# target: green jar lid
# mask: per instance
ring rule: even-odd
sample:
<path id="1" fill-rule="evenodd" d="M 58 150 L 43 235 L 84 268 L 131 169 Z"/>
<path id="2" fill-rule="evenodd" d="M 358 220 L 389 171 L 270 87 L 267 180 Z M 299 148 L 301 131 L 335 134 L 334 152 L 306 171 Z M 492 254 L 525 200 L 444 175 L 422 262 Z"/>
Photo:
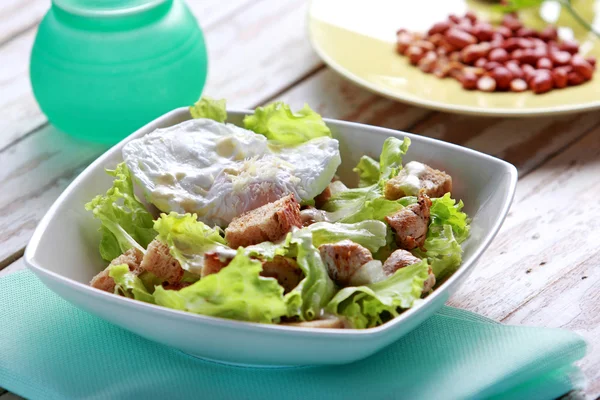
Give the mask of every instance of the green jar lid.
<path id="1" fill-rule="evenodd" d="M 132 14 L 147 10 L 166 2 L 168 0 L 53 0 L 54 5 L 71 14 L 90 17 L 111 17 L 109 16 Z"/>

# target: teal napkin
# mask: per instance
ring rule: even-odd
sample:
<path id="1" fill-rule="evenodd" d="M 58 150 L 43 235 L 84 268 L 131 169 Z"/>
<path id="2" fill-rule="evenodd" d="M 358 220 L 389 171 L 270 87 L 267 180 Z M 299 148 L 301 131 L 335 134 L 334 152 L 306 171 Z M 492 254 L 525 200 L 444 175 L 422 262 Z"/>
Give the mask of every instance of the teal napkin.
<path id="1" fill-rule="evenodd" d="M 365 360 L 343 366 L 266 369 L 234 367 L 203 361 L 130 333 L 78 309 L 51 292 L 29 271 L 21 271 L 0 279 L 0 386 L 29 399 L 127 399 L 131 398 L 274 399 L 467 399 L 495 398 L 518 399 L 553 399 L 580 385 L 578 372 L 571 364 L 584 355 L 586 345 L 578 335 L 563 330 L 502 325 L 472 313 L 446 307 L 397 342 Z"/>

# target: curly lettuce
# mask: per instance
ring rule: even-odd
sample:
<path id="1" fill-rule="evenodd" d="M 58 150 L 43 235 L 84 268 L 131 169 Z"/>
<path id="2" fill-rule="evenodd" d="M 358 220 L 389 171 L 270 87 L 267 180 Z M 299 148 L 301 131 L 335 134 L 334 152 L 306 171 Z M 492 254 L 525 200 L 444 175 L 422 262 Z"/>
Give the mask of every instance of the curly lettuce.
<path id="1" fill-rule="evenodd" d="M 284 290 L 275 279 L 259 276 L 263 266 L 260 261 L 254 260 L 247 256 L 241 247 L 229 265 L 218 272 L 207 276 L 193 284 L 178 291 L 165 289 L 159 285 L 154 292 L 154 297 L 156 304 L 170 308 L 204 315 L 252 322 L 271 323 L 278 322 L 281 317 L 287 314 L 288 308 L 283 295 Z"/>
<path id="2" fill-rule="evenodd" d="M 103 195 L 98 195 L 85 205 L 86 210 L 91 211 L 95 218 L 99 219 L 102 225 L 100 229 L 102 234 L 99 250 L 103 260 L 111 261 L 131 248 L 134 247 L 143 252 L 147 246 L 156 236 L 156 232 L 153 228 L 153 220 L 152 216 L 134 194 L 134 188 L 130 172 L 124 162 L 117 165 L 116 170 L 105 170 L 108 174 L 114 177 L 113 186 Z"/>
<path id="3" fill-rule="evenodd" d="M 303 229 L 311 232 L 313 244 L 317 248 L 323 244 L 336 242 L 347 239 L 359 244 L 366 248 L 371 252 L 375 252 L 380 248 L 386 244 L 387 227 L 383 222 L 375 220 L 366 220 L 352 224 L 321 222 L 313 224 Z"/>
<path id="4" fill-rule="evenodd" d="M 206 96 L 203 96 L 193 105 L 189 107 L 190 113 L 194 119 L 201 118 L 211 119 L 221 123 L 225 122 L 227 118 L 226 103 L 224 99 L 217 100 Z"/>
<path id="5" fill-rule="evenodd" d="M 243 121 L 245 128 L 253 131 L 266 137 L 270 140 L 279 144 L 286 145 L 297 145 L 318 137 L 326 136 L 331 137 L 331 132 L 319 114 L 315 112 L 307 105 L 297 112 L 292 112 L 290 106 L 282 102 L 275 102 L 266 106 L 256 108 L 254 114 L 246 116 Z"/>
<path id="6" fill-rule="evenodd" d="M 128 264 L 121 264 L 119 265 L 114 265 L 109 267 L 109 276 L 115 281 L 115 293 L 120 294 L 125 297 L 131 298 L 149 303 L 154 303 L 154 296 L 149 293 L 142 280 L 131 271 L 129 269 Z"/>
<path id="7" fill-rule="evenodd" d="M 169 247 L 171 255 L 178 260 L 184 270 L 200 275 L 204 266 L 204 253 L 221 249 L 230 249 L 226 245 L 225 239 L 221 236 L 219 228 L 210 228 L 205 224 L 197 220 L 197 214 L 179 214 L 174 211 L 169 214 L 162 214 L 154 223 L 154 228 L 158 234 L 157 239 L 164 243 Z"/>
<path id="8" fill-rule="evenodd" d="M 413 254 L 418 257 L 427 259 L 430 264 L 438 282 L 439 284 L 456 270 L 462 262 L 462 249 L 461 244 L 469 235 L 470 228 L 469 224 L 469 220 L 466 213 L 462 212 L 463 205 L 462 201 L 457 202 L 451 198 L 448 192 L 442 198 L 432 199 L 431 214 L 431 221 L 429 226 L 427 236 L 423 248 L 425 250 L 417 249 L 413 250 Z"/>
<path id="9" fill-rule="evenodd" d="M 348 287 L 341 290 L 333 297 L 326 307 L 326 311 L 347 319 L 354 328 L 361 329 L 377 326 L 399 315 L 403 309 L 411 308 L 421 296 L 425 281 L 428 277 L 428 263 L 423 259 L 421 262 L 400 269 L 387 279 L 383 281 L 359 287 Z"/>

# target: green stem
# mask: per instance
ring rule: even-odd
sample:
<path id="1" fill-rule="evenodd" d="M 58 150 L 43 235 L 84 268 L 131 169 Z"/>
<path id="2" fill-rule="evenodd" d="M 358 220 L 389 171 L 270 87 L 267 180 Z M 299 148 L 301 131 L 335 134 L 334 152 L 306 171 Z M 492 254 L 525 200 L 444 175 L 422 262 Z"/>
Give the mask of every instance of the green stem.
<path id="1" fill-rule="evenodd" d="M 558 1 L 571 15 L 574 19 L 587 29 L 594 34 L 599 38 L 600 38 L 600 33 L 595 30 L 594 27 L 579 15 L 572 6 L 570 0 L 558 0 Z"/>

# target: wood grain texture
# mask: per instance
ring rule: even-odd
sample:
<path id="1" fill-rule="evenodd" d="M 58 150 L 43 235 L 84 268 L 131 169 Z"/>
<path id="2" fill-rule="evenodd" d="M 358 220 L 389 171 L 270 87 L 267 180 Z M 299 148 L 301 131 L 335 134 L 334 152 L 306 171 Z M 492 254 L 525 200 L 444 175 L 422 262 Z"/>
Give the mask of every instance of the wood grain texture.
<path id="1" fill-rule="evenodd" d="M 37 25 L 46 11 L 50 6 L 50 0 L 3 0 L 0 4 L 0 45 L 31 29 Z"/>
<path id="2" fill-rule="evenodd" d="M 596 128 L 573 145 L 536 169 L 519 182 L 516 197 L 509 215 L 499 234 L 467 282 L 451 300 L 451 305 L 477 312 L 490 318 L 512 324 L 566 328 L 579 333 L 588 340 L 590 347 L 581 365 L 590 383 L 586 393 L 591 399 L 600 395 L 600 269 L 600 217 L 600 148 L 600 128 Z"/>
<path id="3" fill-rule="evenodd" d="M 23 258 L 21 258 L 16 261 L 6 268 L 0 270 L 0 278 L 9 274 L 26 269 L 27 268 Z M 0 393 L 2 389 L 0 387 Z"/>

